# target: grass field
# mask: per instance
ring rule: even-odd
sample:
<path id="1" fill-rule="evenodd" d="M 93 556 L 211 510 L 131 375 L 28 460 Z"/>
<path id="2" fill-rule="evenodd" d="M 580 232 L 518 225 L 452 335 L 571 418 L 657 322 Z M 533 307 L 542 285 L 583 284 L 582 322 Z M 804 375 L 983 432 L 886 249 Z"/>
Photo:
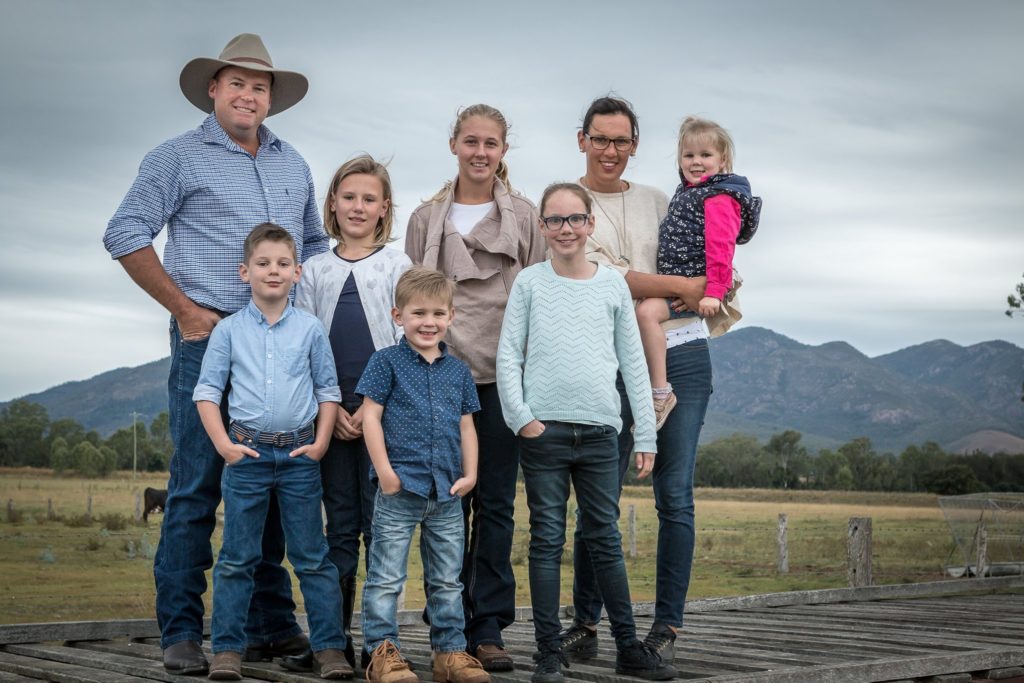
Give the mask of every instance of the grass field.
<path id="1" fill-rule="evenodd" d="M 846 585 L 846 531 L 850 516 L 873 518 L 873 571 L 875 584 L 940 580 L 952 543 L 934 495 L 885 493 L 704 489 L 696 491 L 697 538 L 690 598 L 710 597 L 842 586 Z M 0 470 L 0 623 L 152 617 L 153 609 L 152 559 L 159 537 L 162 515 L 151 516 L 148 526 L 134 523 L 135 494 L 148 486 L 164 488 L 167 476 L 146 474 L 133 481 L 130 473 L 118 473 L 104 480 L 57 477 L 38 470 Z M 622 532 L 628 550 L 628 506 L 636 506 L 637 557 L 626 557 L 634 601 L 653 599 L 657 520 L 650 488 L 630 487 L 622 498 Z M 529 534 L 525 497 L 520 490 L 512 558 L 518 581 L 517 604 L 528 605 L 527 564 Z M 775 572 L 777 514 L 787 513 L 790 573 L 781 577 Z M 418 553 L 412 552 L 406 607 L 423 605 Z M 563 603 L 571 602 L 571 543 L 563 556 Z M 92 497 L 92 522 L 84 519 L 88 497 Z M 47 519 L 47 500 L 51 500 L 56 519 Z M 13 501 L 15 520 L 8 520 L 7 501 Z M 220 546 L 220 526 L 213 538 L 215 548 Z M 571 539 L 573 516 L 569 514 L 568 533 Z M 296 601 L 302 602 L 295 584 Z"/>

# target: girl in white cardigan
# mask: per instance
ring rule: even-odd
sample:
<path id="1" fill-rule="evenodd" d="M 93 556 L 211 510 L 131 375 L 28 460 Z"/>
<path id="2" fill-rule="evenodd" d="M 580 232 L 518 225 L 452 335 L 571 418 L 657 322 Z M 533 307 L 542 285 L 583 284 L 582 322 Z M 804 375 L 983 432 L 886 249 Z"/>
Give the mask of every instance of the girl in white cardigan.
<path id="1" fill-rule="evenodd" d="M 351 630 L 360 539 L 368 550 L 371 539 L 371 524 L 375 491 L 369 483 L 369 458 L 362 436 L 362 403 L 353 391 L 372 353 L 397 343 L 400 333 L 391 316 L 396 281 L 412 262 L 401 250 L 384 248 L 391 238 L 394 215 L 391 182 L 386 168 L 367 154 L 349 160 L 337 170 L 329 187 L 324 207 L 325 231 L 339 243 L 333 250 L 312 257 L 305 263 L 296 289 L 295 306 L 315 314 L 327 329 L 337 368 L 342 401 L 330 446 L 320 465 L 330 558 L 339 571 L 343 601 L 343 625 L 348 641 L 346 655 L 351 666 L 355 667 Z M 283 661 L 286 668 L 305 670 L 308 657 L 301 656 Z"/>

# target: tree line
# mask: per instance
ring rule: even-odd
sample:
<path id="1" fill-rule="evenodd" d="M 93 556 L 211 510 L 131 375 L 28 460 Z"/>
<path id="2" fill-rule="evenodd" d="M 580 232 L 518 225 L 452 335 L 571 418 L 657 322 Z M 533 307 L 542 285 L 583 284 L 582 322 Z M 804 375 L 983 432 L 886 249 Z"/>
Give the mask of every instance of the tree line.
<path id="1" fill-rule="evenodd" d="M 705 487 L 896 491 L 924 492 L 951 495 L 981 491 L 1024 491 L 1024 454 L 981 454 L 958 455 L 946 453 L 934 442 L 908 446 L 898 455 L 876 452 L 869 438 L 856 438 L 834 450 L 824 449 L 813 455 L 801 444 L 802 434 L 789 430 L 771 436 L 766 444 L 751 435 L 735 434 L 709 442 L 698 449 L 694 486 Z M 173 450 L 167 412 L 160 413 L 149 425 L 141 422 L 121 428 L 105 439 L 69 417 L 50 421 L 46 408 L 20 399 L 0 410 L 0 466 L 51 468 L 59 472 L 71 472 L 91 477 L 104 476 L 115 470 L 131 470 L 135 452 L 139 471 L 166 471 Z M 626 483 L 636 484 L 635 471 L 629 470 Z"/>
<path id="2" fill-rule="evenodd" d="M 89 430 L 72 418 L 62 418 L 51 422 L 46 408 L 38 404 L 18 399 L 5 407 L 0 412 L 0 466 L 51 468 L 59 472 L 73 472 L 90 477 L 103 477 L 116 470 L 132 470 L 133 458 L 137 456 L 136 467 L 139 471 L 166 471 L 173 449 L 169 429 L 169 417 L 166 411 L 161 413 L 148 425 L 141 421 L 118 430 L 104 440 L 96 430 Z"/>

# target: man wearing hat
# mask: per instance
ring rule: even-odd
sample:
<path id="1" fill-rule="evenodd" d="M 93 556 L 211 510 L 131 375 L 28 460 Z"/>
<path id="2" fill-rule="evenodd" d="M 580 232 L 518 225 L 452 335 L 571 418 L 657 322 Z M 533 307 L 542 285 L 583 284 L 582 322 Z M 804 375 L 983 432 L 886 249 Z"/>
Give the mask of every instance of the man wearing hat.
<path id="1" fill-rule="evenodd" d="M 238 276 L 246 234 L 255 226 L 268 221 L 284 227 L 294 238 L 300 261 L 327 250 L 329 244 L 318 213 L 311 173 L 302 156 L 263 125 L 265 118 L 283 111 L 300 101 L 308 89 L 307 79 L 298 73 L 276 69 L 259 36 L 243 33 L 229 42 L 218 58 L 197 58 L 185 65 L 178 80 L 186 99 L 209 115 L 198 128 L 164 142 L 145 156 L 136 179 L 107 227 L 103 244 L 137 284 L 170 312 L 171 365 L 169 383 L 170 428 L 174 446 L 162 532 L 154 564 L 157 612 L 166 671 L 179 674 L 205 674 L 209 667 L 202 650 L 205 574 L 213 562 L 210 539 L 215 526 L 223 462 L 202 427 L 192 396 L 210 333 L 221 318 L 244 307 L 251 295 Z M 246 627 L 248 661 L 304 652 L 309 643 L 295 622 L 290 577 L 280 565 L 285 550 L 276 501 L 272 501 L 263 536 L 263 562 L 256 568 L 254 592 Z M 162 264 L 151 243 L 166 224 L 167 240 Z"/>

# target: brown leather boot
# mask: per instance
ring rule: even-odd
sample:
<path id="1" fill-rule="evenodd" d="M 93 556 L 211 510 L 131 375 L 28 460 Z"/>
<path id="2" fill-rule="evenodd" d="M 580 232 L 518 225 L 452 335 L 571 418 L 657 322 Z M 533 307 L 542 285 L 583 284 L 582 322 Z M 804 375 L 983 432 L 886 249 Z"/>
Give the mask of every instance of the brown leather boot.
<path id="1" fill-rule="evenodd" d="M 411 669 L 408 664 L 402 657 L 397 646 L 392 642 L 386 640 L 377 647 L 372 654 L 369 666 L 366 669 L 366 678 L 369 683 L 418 683 L 418 677 Z"/>
<path id="2" fill-rule="evenodd" d="M 312 670 L 323 679 L 351 679 L 354 675 L 354 671 L 347 661 L 342 650 L 336 649 L 326 649 L 313 654 Z"/>
<path id="3" fill-rule="evenodd" d="M 432 658 L 433 682 L 438 683 L 490 683 L 490 676 L 483 668 L 480 661 L 463 651 L 442 653 L 434 652 Z"/>
<path id="4" fill-rule="evenodd" d="M 232 680 L 236 681 L 242 679 L 241 668 L 242 655 L 240 653 L 231 651 L 216 652 L 211 667 L 210 665 L 208 677 L 211 680 Z"/>

